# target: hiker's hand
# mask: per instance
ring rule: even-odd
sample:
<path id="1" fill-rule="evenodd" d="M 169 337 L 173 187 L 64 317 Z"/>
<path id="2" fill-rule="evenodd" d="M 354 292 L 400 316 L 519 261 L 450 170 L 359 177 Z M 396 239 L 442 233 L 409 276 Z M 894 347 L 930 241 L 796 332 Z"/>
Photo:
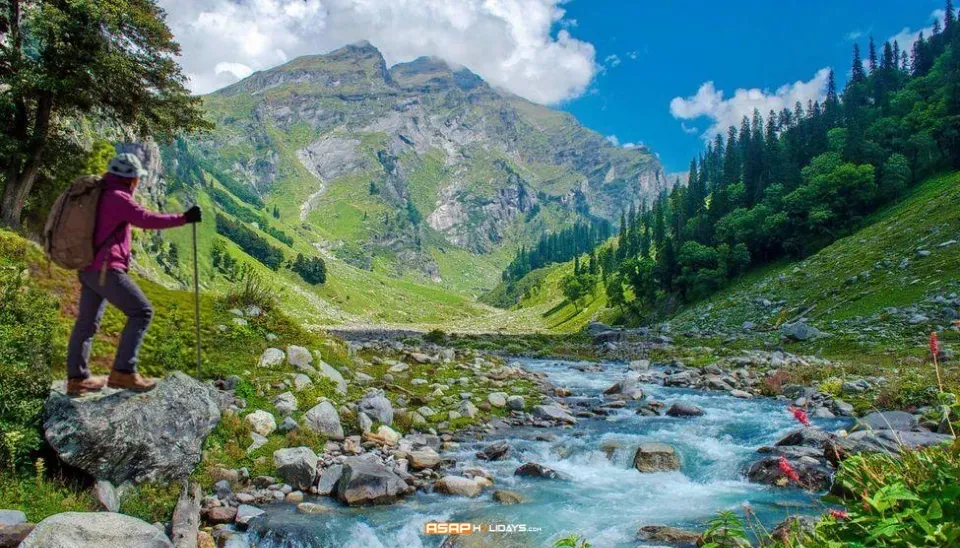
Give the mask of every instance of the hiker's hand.
<path id="1" fill-rule="evenodd" d="M 198 205 L 194 205 L 184 213 L 187 223 L 197 223 L 201 222 L 202 218 L 202 213 L 200 208 Z"/>

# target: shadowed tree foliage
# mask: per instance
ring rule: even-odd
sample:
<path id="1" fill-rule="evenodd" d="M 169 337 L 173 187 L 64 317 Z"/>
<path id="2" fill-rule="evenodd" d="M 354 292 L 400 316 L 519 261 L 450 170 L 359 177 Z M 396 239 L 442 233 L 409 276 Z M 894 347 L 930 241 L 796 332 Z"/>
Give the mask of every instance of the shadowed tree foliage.
<path id="1" fill-rule="evenodd" d="M 4 187 L 0 203 L 0 223 L 18 227 L 24 204 L 38 180 L 50 180 L 40 175 L 65 154 L 78 154 L 76 128 L 84 119 L 97 125 L 119 127 L 127 137 L 167 140 L 182 131 L 192 131 L 210 127 L 203 118 L 199 98 L 191 97 L 185 86 L 185 78 L 175 59 L 180 50 L 164 20 L 165 14 L 153 0 L 0 0 L 0 179 Z"/>

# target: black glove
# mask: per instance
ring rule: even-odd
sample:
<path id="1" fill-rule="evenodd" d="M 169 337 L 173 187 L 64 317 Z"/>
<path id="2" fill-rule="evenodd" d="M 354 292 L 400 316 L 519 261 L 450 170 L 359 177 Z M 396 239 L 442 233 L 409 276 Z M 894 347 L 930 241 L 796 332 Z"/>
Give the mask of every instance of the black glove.
<path id="1" fill-rule="evenodd" d="M 187 210 L 184 214 L 187 223 L 197 223 L 201 222 L 202 218 L 202 213 L 200 208 L 198 205 L 194 205 L 194 206 Z"/>

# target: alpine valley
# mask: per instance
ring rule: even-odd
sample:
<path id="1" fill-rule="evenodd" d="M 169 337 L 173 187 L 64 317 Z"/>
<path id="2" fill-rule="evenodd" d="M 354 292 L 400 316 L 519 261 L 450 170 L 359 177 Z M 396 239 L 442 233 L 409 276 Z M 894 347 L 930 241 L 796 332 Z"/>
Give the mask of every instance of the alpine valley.
<path id="1" fill-rule="evenodd" d="M 290 255 L 321 255 L 331 272 L 326 285 L 312 287 L 297 278 L 264 271 L 264 258 L 242 239 L 208 235 L 203 261 L 210 255 L 214 241 L 270 282 L 287 288 L 286 295 L 318 321 L 434 322 L 492 312 L 472 300 L 496 286 L 505 267 L 521 247 L 535 243 L 539 236 L 583 223 L 605 239 L 625 204 L 651 200 L 671 185 L 655 155 L 644 147 L 618 148 L 568 114 L 541 106 L 487 84 L 470 70 L 427 57 L 389 67 L 376 47 L 363 41 L 326 54 L 301 57 L 252 76 L 203 98 L 215 130 L 162 148 L 154 163 L 161 176 L 151 181 L 152 193 L 159 203 L 197 201 L 216 205 L 218 233 L 225 234 L 224 225 L 236 223 L 249 227 L 269 247 Z M 208 261 L 203 278 L 214 284 L 232 281 Z M 180 279 L 178 268 L 164 269 L 159 260 L 152 275 Z"/>

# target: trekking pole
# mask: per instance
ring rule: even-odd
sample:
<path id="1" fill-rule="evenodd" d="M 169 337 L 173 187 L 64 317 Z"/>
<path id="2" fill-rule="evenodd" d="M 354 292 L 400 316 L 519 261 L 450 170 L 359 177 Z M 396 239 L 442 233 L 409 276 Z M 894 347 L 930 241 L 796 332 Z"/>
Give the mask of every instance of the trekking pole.
<path id="1" fill-rule="evenodd" d="M 195 311 L 196 345 L 196 367 L 197 369 L 196 376 L 199 380 L 201 372 L 201 346 L 200 307 L 199 284 L 198 249 L 197 223 L 192 223 L 193 247 L 194 286 L 195 296 Z"/>

